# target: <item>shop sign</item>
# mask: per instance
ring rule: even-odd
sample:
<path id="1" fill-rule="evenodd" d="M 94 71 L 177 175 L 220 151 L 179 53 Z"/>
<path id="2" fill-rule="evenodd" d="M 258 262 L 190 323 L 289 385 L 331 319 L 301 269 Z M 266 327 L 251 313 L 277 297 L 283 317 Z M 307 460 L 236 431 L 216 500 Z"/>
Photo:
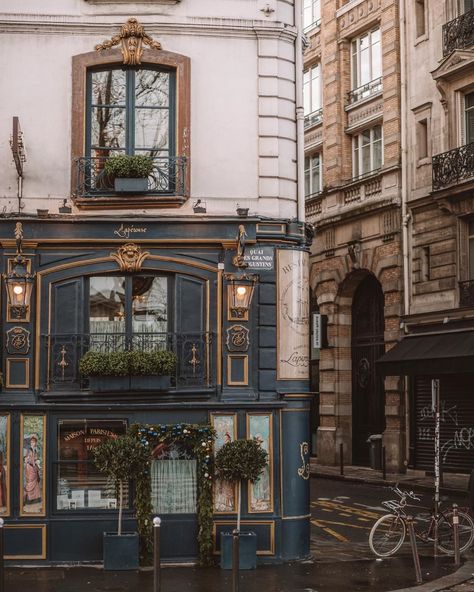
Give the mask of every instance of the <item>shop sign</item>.
<path id="1" fill-rule="evenodd" d="M 261 270 L 274 270 L 274 249 L 271 247 L 252 247 L 246 249 L 244 259 L 248 269 Z"/>
<path id="2" fill-rule="evenodd" d="M 119 227 L 114 230 L 114 235 L 118 236 L 119 238 L 128 239 L 134 236 L 147 233 L 148 229 L 149 228 L 141 226 L 127 225 L 122 223 Z"/>
<path id="3" fill-rule="evenodd" d="M 63 437 L 63 442 L 71 442 L 80 438 L 83 440 L 84 447 L 87 451 L 91 451 L 104 441 L 105 439 L 116 438 L 120 435 L 113 430 L 96 427 L 85 427 L 83 428 L 66 433 Z"/>

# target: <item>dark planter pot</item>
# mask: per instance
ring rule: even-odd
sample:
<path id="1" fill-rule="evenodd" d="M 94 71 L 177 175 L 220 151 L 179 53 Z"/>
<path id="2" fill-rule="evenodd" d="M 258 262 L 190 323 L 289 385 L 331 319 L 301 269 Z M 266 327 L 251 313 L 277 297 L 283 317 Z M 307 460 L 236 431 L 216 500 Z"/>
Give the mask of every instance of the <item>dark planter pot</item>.
<path id="1" fill-rule="evenodd" d="M 139 536 L 136 532 L 119 535 L 114 533 L 109 533 L 103 532 L 103 558 L 105 570 L 138 570 L 139 566 Z"/>
<path id="2" fill-rule="evenodd" d="M 131 390 L 145 391 L 153 391 L 168 390 L 171 385 L 171 381 L 170 376 L 162 376 L 153 375 L 149 376 L 131 376 L 131 381 L 130 386 Z"/>
<path id="3" fill-rule="evenodd" d="M 239 570 L 246 570 L 255 569 L 257 564 L 257 535 L 253 532 L 240 532 L 239 541 Z M 221 532 L 220 547 L 221 554 L 220 565 L 222 569 L 232 569 L 232 551 L 233 537 L 231 532 Z"/>
<path id="4" fill-rule="evenodd" d="M 130 378 L 127 376 L 89 376 L 89 386 L 91 391 L 98 392 L 103 392 L 112 391 L 116 392 L 123 391 L 128 391 L 130 388 Z"/>
<path id="5" fill-rule="evenodd" d="M 133 193 L 145 193 L 148 189 L 148 178 L 116 178 L 114 181 L 114 188 L 116 192 Z"/>

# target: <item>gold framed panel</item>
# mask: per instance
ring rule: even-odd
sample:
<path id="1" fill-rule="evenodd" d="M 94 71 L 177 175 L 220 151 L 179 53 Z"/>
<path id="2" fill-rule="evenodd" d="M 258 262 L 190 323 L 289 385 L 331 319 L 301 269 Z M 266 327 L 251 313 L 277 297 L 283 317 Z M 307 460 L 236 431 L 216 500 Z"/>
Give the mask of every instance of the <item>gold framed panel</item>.
<path id="1" fill-rule="evenodd" d="M 6 375 L 5 388 L 18 389 L 28 389 L 30 384 L 30 359 L 23 357 L 16 357 L 14 358 L 6 358 Z M 25 362 L 25 372 L 26 378 L 25 383 L 16 384 L 12 384 L 10 377 L 11 373 L 11 363 Z"/>
<path id="2" fill-rule="evenodd" d="M 273 479 L 274 475 L 273 466 L 273 414 L 266 412 L 254 412 L 246 414 L 246 436 L 248 439 L 255 438 L 260 441 L 261 445 L 268 453 L 268 461 L 267 468 L 255 483 L 248 483 L 247 492 L 247 510 L 249 514 L 273 513 L 274 509 L 274 488 Z M 268 430 L 265 434 L 264 427 L 261 423 L 252 426 L 252 418 L 268 418 Z"/>
<path id="3" fill-rule="evenodd" d="M 26 414 L 22 413 L 20 419 L 20 496 L 20 517 L 42 517 L 46 515 L 46 419 L 46 415 Z M 31 441 L 36 438 L 36 445 Z"/>
<path id="4" fill-rule="evenodd" d="M 257 550 L 257 555 L 264 556 L 269 556 L 275 554 L 275 521 L 273 520 L 250 521 L 242 520 L 240 525 L 265 525 L 270 526 L 270 548 L 262 550 Z M 220 555 L 220 551 L 217 550 L 217 525 L 228 526 L 226 525 L 235 527 L 235 521 L 215 520 L 213 523 L 213 543 L 214 541 L 213 554 L 216 555 Z"/>
<path id="5" fill-rule="evenodd" d="M 278 223 L 257 223 L 256 230 L 257 234 L 286 234 L 286 224 Z"/>
<path id="6" fill-rule="evenodd" d="M 10 529 L 41 529 L 41 536 L 42 550 L 40 555 L 5 555 L 3 559 L 12 560 L 42 560 L 46 559 L 47 555 L 47 547 L 46 543 L 47 539 L 46 537 L 47 533 L 46 524 L 36 524 L 32 525 L 24 524 L 6 524 L 3 528 Z"/>
<path id="7" fill-rule="evenodd" d="M 236 321 L 245 322 L 249 320 L 249 310 L 245 311 L 242 316 L 236 315 L 231 306 L 231 295 L 229 285 L 226 285 L 227 301 L 227 321 Z"/>
<path id="8" fill-rule="evenodd" d="M 227 386 L 248 386 L 249 382 L 249 356 L 246 354 L 227 354 Z M 244 377 L 243 381 L 232 381 L 232 361 L 238 359 L 244 359 Z"/>
<path id="9" fill-rule="evenodd" d="M 224 514 L 237 514 L 237 484 L 231 484 L 215 479 L 213 487 L 213 513 L 217 515 Z M 237 413 L 214 412 L 210 414 L 210 421 L 212 426 L 216 431 L 217 436 L 214 442 L 214 454 L 219 450 L 222 445 L 228 441 L 233 441 L 237 439 Z M 228 419 L 227 425 L 223 420 Z"/>
<path id="10" fill-rule="evenodd" d="M 11 498 L 11 481 L 10 477 L 11 471 L 11 417 L 9 413 L 2 413 L 0 416 L 0 517 L 6 517 L 10 516 L 11 512 L 10 502 Z"/>

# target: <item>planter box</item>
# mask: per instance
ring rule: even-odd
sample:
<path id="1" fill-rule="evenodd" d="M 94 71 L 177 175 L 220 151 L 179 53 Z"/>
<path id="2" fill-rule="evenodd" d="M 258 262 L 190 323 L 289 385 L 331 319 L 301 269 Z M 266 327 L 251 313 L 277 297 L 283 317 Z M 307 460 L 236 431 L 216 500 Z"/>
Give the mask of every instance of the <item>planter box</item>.
<path id="1" fill-rule="evenodd" d="M 239 569 L 244 570 L 255 569 L 257 561 L 257 535 L 253 532 L 240 532 L 239 541 Z M 231 532 L 222 532 L 220 542 L 221 542 L 220 547 L 221 556 L 220 565 L 222 569 L 232 569 L 232 549 L 233 537 Z"/>
<path id="2" fill-rule="evenodd" d="M 97 392 L 101 392 L 114 391 L 112 392 L 128 391 L 130 388 L 130 378 L 127 376 L 89 376 L 89 384 L 90 390 Z"/>
<path id="3" fill-rule="evenodd" d="M 133 390 L 144 391 L 142 390 L 153 391 L 168 390 L 171 385 L 171 380 L 170 376 L 162 376 L 152 375 L 150 376 L 131 376 L 130 381 L 130 389 Z"/>
<path id="4" fill-rule="evenodd" d="M 136 532 L 119 535 L 114 533 L 109 533 L 103 532 L 103 558 L 105 570 L 138 570 L 139 566 L 139 536 Z"/>
<path id="5" fill-rule="evenodd" d="M 148 178 L 116 178 L 114 181 L 114 188 L 116 192 L 121 193 L 121 192 L 128 193 L 143 193 L 148 191 Z"/>

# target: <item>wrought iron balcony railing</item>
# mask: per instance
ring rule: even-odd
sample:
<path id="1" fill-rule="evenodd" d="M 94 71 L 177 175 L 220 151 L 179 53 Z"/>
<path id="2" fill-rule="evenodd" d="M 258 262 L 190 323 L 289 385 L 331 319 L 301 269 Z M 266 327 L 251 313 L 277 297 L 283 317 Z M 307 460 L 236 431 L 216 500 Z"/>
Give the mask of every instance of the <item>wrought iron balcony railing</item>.
<path id="1" fill-rule="evenodd" d="M 433 190 L 439 190 L 462 182 L 470 179 L 474 179 L 474 142 L 463 146 L 437 155 L 432 158 L 432 186 Z"/>
<path id="2" fill-rule="evenodd" d="M 304 128 L 306 129 L 319 124 L 322 122 L 323 115 L 323 111 L 322 108 L 319 109 L 309 114 L 304 116 Z"/>
<path id="3" fill-rule="evenodd" d="M 459 307 L 474 307 L 474 280 L 459 282 Z"/>
<path id="4" fill-rule="evenodd" d="M 186 157 L 153 157 L 153 169 L 147 180 L 147 188 L 143 193 L 148 196 L 171 195 L 184 195 L 186 172 Z M 114 179 L 105 173 L 105 164 L 108 157 L 80 157 L 75 160 L 76 174 L 76 181 L 75 196 L 80 197 L 94 197 L 116 195 L 117 191 L 114 186 Z"/>
<path id="5" fill-rule="evenodd" d="M 214 341 L 212 333 L 160 333 L 151 332 L 130 334 L 120 333 L 62 334 L 42 335 L 43 353 L 47 362 L 43 366 L 46 371 L 43 377 L 43 391 L 69 391 L 88 390 L 88 379 L 79 373 L 79 360 L 89 350 L 107 353 L 117 351 L 135 350 L 146 351 L 169 350 L 177 355 L 177 365 L 175 373 L 171 378 L 171 390 L 208 389 L 215 387 L 214 360 Z"/>
<path id="6" fill-rule="evenodd" d="M 380 93 L 382 90 L 382 78 L 380 77 L 375 79 L 368 83 L 348 92 L 348 104 L 350 105 L 358 102 L 373 95 Z"/>
<path id="7" fill-rule="evenodd" d="M 462 49 L 474 45 L 474 9 L 472 9 L 447 23 L 443 26 L 443 56 L 446 56 L 456 49 Z"/>

